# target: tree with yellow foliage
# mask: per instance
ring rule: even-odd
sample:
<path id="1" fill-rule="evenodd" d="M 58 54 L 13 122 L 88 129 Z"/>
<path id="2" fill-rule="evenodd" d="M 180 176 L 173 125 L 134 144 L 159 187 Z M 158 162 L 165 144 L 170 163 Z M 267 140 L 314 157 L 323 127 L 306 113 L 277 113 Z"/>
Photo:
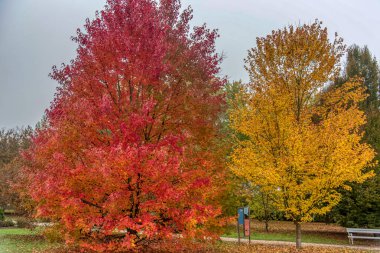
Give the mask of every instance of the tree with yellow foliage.
<path id="1" fill-rule="evenodd" d="M 363 133 L 362 128 L 366 121 L 364 113 L 358 108 L 358 103 L 366 98 L 365 91 L 360 84 L 360 80 L 352 80 L 338 88 L 325 91 L 324 86 L 336 77 L 340 70 L 340 60 L 345 51 L 343 40 L 336 35 L 334 41 L 330 42 L 326 28 L 317 20 L 313 24 L 295 27 L 291 25 L 281 30 L 273 31 L 271 35 L 257 39 L 257 47 L 250 50 L 246 62 L 246 68 L 250 75 L 250 81 L 245 92 L 248 101 L 247 106 L 236 108 L 231 114 L 231 127 L 237 132 L 247 137 L 239 140 L 231 156 L 230 167 L 235 174 L 258 186 L 270 196 L 279 210 L 296 224 L 296 247 L 301 248 L 301 223 L 311 221 L 313 215 L 326 213 L 339 202 L 340 196 L 337 190 L 348 182 L 362 182 L 373 175 L 372 171 L 364 174 L 363 168 L 370 165 L 374 157 L 374 150 L 367 144 L 362 142 Z"/>

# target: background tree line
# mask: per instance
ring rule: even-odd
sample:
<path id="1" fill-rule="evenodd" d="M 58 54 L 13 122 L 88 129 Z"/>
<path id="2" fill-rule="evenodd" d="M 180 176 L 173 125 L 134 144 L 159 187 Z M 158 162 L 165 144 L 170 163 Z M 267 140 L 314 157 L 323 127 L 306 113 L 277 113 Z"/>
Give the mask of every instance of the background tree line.
<path id="1" fill-rule="evenodd" d="M 325 89 L 330 89 L 340 86 L 351 78 L 358 77 L 363 79 L 362 85 L 366 88 L 368 96 L 366 100 L 361 103 L 361 109 L 365 112 L 367 119 L 364 140 L 376 150 L 376 160 L 379 161 L 380 145 L 380 108 L 379 89 L 380 81 L 379 74 L 380 70 L 376 59 L 371 53 L 367 46 L 361 47 L 353 45 L 348 47 L 344 70 L 339 78 Z M 367 180 L 362 184 L 350 183 L 351 190 L 341 189 L 342 198 L 338 205 L 329 213 L 325 216 L 315 216 L 314 221 L 336 222 L 345 227 L 380 227 L 380 167 L 378 163 L 374 168 L 375 176 Z M 5 129 L 0 130 L 0 186 L 0 208 L 14 210 L 19 213 L 26 213 L 25 204 L 21 200 L 19 194 L 12 186 L 17 182 L 17 176 L 23 162 L 19 152 L 29 147 L 30 137 L 33 131 L 32 127 Z M 275 209 L 269 196 L 262 192 L 259 187 L 250 184 L 230 173 L 228 176 L 230 184 L 222 198 L 223 210 L 226 215 L 235 215 L 237 206 L 250 205 L 255 219 L 265 221 L 269 230 L 269 221 L 285 219 L 283 214 Z M 246 87 L 241 81 L 226 83 L 224 88 L 227 103 L 223 113 L 220 118 L 221 128 L 225 138 L 221 140 L 221 145 L 230 146 L 232 151 L 233 139 L 236 135 L 241 139 L 245 139 L 243 135 L 235 133 L 229 127 L 229 111 L 236 106 L 243 106 L 245 102 L 239 92 Z"/>
<path id="2" fill-rule="evenodd" d="M 380 83 L 379 72 L 379 67 L 376 58 L 370 52 L 366 45 L 362 48 L 356 45 L 352 45 L 348 49 L 344 72 L 336 81 L 332 86 L 339 86 L 349 79 L 356 77 L 360 77 L 363 81 L 362 85 L 367 89 L 367 99 L 361 104 L 361 108 L 365 113 L 367 118 L 367 122 L 364 128 L 365 133 L 364 137 L 364 141 L 371 145 L 376 151 L 376 160 L 379 161 L 380 157 L 380 132 L 379 87 Z M 342 195 L 342 199 L 338 205 L 334 208 L 329 216 L 336 222 L 346 227 L 380 227 L 380 167 L 378 163 L 374 168 L 375 176 L 367 180 L 362 184 L 350 183 L 352 191 L 341 190 Z"/>
<path id="3" fill-rule="evenodd" d="M 19 152 L 29 147 L 30 143 L 30 138 L 33 131 L 32 127 L 29 126 L 24 128 L 16 128 L 7 130 L 3 129 L 0 130 L 0 204 L 0 209 L 7 210 L 12 210 L 18 213 L 23 214 L 27 211 L 25 206 L 26 202 L 22 201 L 18 192 L 14 187 L 18 182 L 18 174 L 24 162 Z"/>

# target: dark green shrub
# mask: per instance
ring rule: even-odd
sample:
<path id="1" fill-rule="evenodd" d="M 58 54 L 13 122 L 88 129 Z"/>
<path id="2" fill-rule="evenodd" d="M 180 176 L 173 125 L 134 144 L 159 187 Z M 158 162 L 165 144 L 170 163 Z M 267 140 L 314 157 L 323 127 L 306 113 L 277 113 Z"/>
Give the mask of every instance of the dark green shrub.
<path id="1" fill-rule="evenodd" d="M 4 209 L 0 208 L 0 221 L 4 221 L 5 218 L 4 213 Z"/>

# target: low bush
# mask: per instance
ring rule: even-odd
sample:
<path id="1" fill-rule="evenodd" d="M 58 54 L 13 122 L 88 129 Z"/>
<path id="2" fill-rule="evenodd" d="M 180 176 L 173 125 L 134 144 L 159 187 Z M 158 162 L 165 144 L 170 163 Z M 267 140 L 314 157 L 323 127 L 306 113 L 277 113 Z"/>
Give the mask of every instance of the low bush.
<path id="1" fill-rule="evenodd" d="M 64 242 L 64 239 L 63 234 L 59 228 L 59 227 L 55 225 L 55 226 L 43 228 L 45 229 L 42 231 L 42 235 L 44 236 L 47 241 L 51 243 Z"/>
<path id="2" fill-rule="evenodd" d="M 13 209 L 4 209 L 4 214 L 7 215 L 16 215 L 17 214 L 15 210 Z"/>
<path id="3" fill-rule="evenodd" d="M 0 221 L 4 221 L 5 218 L 4 213 L 4 209 L 0 208 Z"/>
<path id="4" fill-rule="evenodd" d="M 8 220 L 0 220 L 0 227 L 11 227 L 15 225 L 12 221 Z"/>
<path id="5" fill-rule="evenodd" d="M 22 228 L 27 228 L 31 229 L 35 227 L 32 223 L 32 222 L 29 218 L 23 217 L 19 217 L 15 219 L 16 221 L 17 227 Z"/>

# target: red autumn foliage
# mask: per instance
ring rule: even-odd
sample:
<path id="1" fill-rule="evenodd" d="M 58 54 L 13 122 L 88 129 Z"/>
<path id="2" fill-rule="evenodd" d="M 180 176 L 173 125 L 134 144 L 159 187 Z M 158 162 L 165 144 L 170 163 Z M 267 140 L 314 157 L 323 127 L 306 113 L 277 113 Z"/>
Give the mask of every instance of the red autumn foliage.
<path id="1" fill-rule="evenodd" d="M 152 0 L 109 0 L 105 9 L 96 15 L 93 21 L 86 20 L 84 33 L 78 29 L 77 36 L 72 39 L 78 43 L 77 56 L 69 65 L 63 65 L 61 69 L 53 68 L 52 77 L 61 84 L 47 114 L 47 124 L 36 132 L 32 146 L 24 155 L 30 164 L 23 170 L 28 179 L 28 191 L 37 204 L 38 215 L 62 223 L 67 243 L 79 244 L 82 248 L 102 252 L 116 252 L 134 248 L 152 240 L 171 238 L 174 233 L 180 233 L 185 237 L 205 238 L 213 235 L 209 229 L 217 224 L 220 210 L 215 200 L 221 176 L 221 164 L 216 153 L 217 118 L 223 99 L 218 92 L 225 81 L 217 77 L 221 56 L 216 53 L 214 43 L 218 35 L 216 31 L 207 29 L 204 25 L 196 28 L 191 32 L 189 22 L 192 17 L 192 10 L 188 8 L 181 12 L 179 0 L 162 0 L 158 3 Z"/>

